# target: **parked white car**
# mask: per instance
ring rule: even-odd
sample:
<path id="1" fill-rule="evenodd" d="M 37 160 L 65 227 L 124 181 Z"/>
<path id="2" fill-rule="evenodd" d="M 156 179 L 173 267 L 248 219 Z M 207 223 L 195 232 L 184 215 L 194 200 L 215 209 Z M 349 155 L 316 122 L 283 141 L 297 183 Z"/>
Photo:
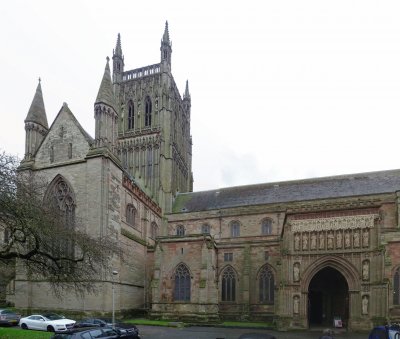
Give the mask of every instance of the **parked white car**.
<path id="1" fill-rule="evenodd" d="M 64 317 L 54 313 L 47 313 L 49 314 L 37 315 L 33 315 L 26 317 L 21 318 L 19 322 L 19 326 L 23 329 L 28 329 L 41 330 L 53 332 L 65 331 L 74 327 L 75 321 Z"/>

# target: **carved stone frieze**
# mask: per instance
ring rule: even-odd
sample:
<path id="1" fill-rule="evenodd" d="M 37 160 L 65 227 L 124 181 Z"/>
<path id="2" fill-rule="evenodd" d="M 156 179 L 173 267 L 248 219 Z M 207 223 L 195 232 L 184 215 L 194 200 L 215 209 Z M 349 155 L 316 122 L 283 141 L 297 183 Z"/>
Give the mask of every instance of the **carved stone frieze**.
<path id="1" fill-rule="evenodd" d="M 336 230 L 362 229 L 369 228 L 373 228 L 375 219 L 376 219 L 380 216 L 376 214 L 369 214 L 365 215 L 343 216 L 339 217 L 323 218 L 308 219 L 294 220 L 291 221 L 292 229 L 293 232 L 306 232 Z"/>

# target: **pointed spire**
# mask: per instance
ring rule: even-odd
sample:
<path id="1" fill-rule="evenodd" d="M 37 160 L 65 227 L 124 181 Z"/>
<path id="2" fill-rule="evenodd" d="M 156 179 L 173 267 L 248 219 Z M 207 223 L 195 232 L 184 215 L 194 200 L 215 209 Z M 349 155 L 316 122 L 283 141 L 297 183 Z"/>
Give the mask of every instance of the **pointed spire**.
<path id="1" fill-rule="evenodd" d="M 32 122 L 37 123 L 41 125 L 45 128 L 48 129 L 48 125 L 46 113 L 43 98 L 41 86 L 41 80 L 39 77 L 39 82 L 37 86 L 36 91 L 25 121 L 26 122 Z"/>
<path id="2" fill-rule="evenodd" d="M 185 92 L 183 97 L 184 99 L 186 98 L 190 99 L 190 95 L 189 91 L 188 80 L 186 81 L 186 85 Z"/>
<path id="3" fill-rule="evenodd" d="M 111 77 L 109 62 L 109 57 L 106 57 L 107 61 L 104 73 L 100 87 L 98 93 L 95 103 L 99 103 L 101 102 L 106 104 L 113 108 L 116 112 L 117 108 L 117 107 L 114 95 L 112 82 Z"/>
<path id="4" fill-rule="evenodd" d="M 117 41 L 115 50 L 114 55 L 122 56 L 122 52 L 121 41 L 120 33 L 118 33 Z"/>
<path id="5" fill-rule="evenodd" d="M 168 21 L 166 21 L 165 26 L 164 35 L 163 33 L 163 38 L 162 42 L 170 44 L 169 32 L 168 27 Z"/>

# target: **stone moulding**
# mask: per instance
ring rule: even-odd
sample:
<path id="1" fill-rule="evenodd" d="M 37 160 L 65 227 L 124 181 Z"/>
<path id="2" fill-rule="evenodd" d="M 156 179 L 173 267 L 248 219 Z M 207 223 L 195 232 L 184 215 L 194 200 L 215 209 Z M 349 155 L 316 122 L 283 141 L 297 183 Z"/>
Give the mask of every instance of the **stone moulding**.
<path id="1" fill-rule="evenodd" d="M 345 216 L 338 217 L 309 219 L 295 220 L 290 221 L 291 227 L 293 232 L 307 232 L 333 230 L 373 228 L 375 220 L 380 217 L 378 214 L 369 214 L 365 215 Z"/>

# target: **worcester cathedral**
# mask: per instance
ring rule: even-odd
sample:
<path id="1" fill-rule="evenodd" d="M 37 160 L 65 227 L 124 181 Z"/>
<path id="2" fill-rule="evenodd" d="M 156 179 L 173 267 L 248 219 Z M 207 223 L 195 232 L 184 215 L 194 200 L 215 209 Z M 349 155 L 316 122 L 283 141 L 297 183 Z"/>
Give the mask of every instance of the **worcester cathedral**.
<path id="1" fill-rule="evenodd" d="M 369 329 L 376 322 L 400 320 L 400 170 L 394 170 L 224 188 L 193 193 L 191 121 L 191 96 L 188 84 L 176 84 L 171 71 L 172 47 L 167 22 L 161 40 L 159 62 L 130 70 L 125 69 L 121 38 L 119 34 L 111 60 L 107 58 L 104 73 L 94 105 L 95 136 L 89 136 L 65 102 L 49 127 L 47 119 L 40 81 L 25 120 L 26 141 L 24 158 L 18 170 L 39 174 L 49 180 L 46 195 L 55 198 L 84 223 L 85 230 L 93 235 L 116 234 L 128 262 L 111 259 L 109 273 L 104 271 L 98 284 L 101 295 L 65 295 L 62 302 L 51 296 L 46 282 L 28 279 L 26 273 L 18 269 L 7 290 L 7 299 L 19 308 L 28 309 L 66 310 L 90 313 L 111 312 L 112 286 L 115 282 L 115 307 L 117 311 L 146 310 L 152 318 L 192 320 L 202 322 L 212 322 L 228 319 L 273 322 L 281 329 L 332 326 L 334 319 L 340 319 L 349 330 Z"/>

